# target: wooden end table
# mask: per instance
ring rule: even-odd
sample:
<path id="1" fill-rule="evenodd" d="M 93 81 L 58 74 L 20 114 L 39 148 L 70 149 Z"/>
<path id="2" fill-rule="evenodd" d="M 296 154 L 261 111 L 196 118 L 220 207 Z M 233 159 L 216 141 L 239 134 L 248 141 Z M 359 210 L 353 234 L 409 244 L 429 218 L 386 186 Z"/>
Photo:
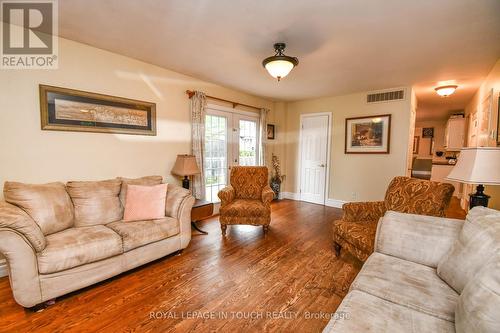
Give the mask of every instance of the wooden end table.
<path id="1" fill-rule="evenodd" d="M 192 228 L 199 232 L 203 234 L 208 234 L 208 232 L 202 230 L 196 225 L 196 221 L 197 222 L 210 217 L 213 215 L 214 206 L 212 202 L 197 199 L 194 204 L 192 208 L 191 215 L 191 224 Z"/>

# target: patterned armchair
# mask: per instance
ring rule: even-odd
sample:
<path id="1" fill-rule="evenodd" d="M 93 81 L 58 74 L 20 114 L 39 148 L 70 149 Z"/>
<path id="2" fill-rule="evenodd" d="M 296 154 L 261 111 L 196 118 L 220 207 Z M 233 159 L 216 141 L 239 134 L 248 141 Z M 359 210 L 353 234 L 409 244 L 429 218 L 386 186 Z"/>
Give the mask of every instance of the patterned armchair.
<path id="1" fill-rule="evenodd" d="M 375 237 L 378 221 L 388 210 L 406 213 L 441 217 L 445 216 L 445 210 L 449 203 L 455 187 L 450 184 L 434 182 L 406 177 L 395 177 L 391 182 L 387 190 L 384 201 L 376 202 L 358 202 L 343 204 L 343 218 L 334 222 L 333 227 L 333 236 L 335 252 L 339 257 L 341 249 L 346 250 L 355 257 L 363 262 L 373 253 Z"/>
<path id="2" fill-rule="evenodd" d="M 237 166 L 231 168 L 230 181 L 230 185 L 219 191 L 218 196 L 221 200 L 220 215 L 221 230 L 224 236 L 226 233 L 227 225 L 243 224 L 252 225 L 262 225 L 265 234 L 267 232 L 271 217 L 271 211 L 270 204 L 274 197 L 274 193 L 268 184 L 268 170 L 266 166 L 250 167 Z"/>

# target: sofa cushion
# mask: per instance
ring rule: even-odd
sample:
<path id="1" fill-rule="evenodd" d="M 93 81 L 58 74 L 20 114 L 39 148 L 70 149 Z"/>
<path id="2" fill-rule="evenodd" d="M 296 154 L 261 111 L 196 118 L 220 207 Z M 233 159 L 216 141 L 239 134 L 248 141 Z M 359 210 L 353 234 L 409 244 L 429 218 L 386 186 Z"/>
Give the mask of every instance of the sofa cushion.
<path id="1" fill-rule="evenodd" d="M 468 282 L 459 298 L 455 316 L 456 320 L 456 331 L 459 333 L 474 332 L 500 332 L 500 319 L 499 315 L 500 307 L 500 252 L 497 252 L 496 256 L 477 274 L 475 278 Z"/>
<path id="2" fill-rule="evenodd" d="M 65 270 L 85 264 L 97 261 L 123 253 L 122 246 L 122 241 L 119 235 L 110 229 L 104 226 L 97 225 L 93 226 L 76 228 L 70 228 L 60 232 L 52 234 L 46 237 L 47 244 L 44 250 L 37 254 L 39 272 L 42 274 L 48 274 Z"/>
<path id="3" fill-rule="evenodd" d="M 129 251 L 135 248 L 167 238 L 178 234 L 180 231 L 179 221 L 177 219 L 169 217 L 155 220 L 138 221 L 130 222 L 118 221 L 108 224 L 107 227 L 111 229 L 121 236 L 123 241 L 123 251 Z"/>
<path id="4" fill-rule="evenodd" d="M 339 237 L 350 244 L 366 253 L 372 253 L 374 249 L 374 244 L 378 220 L 368 221 L 358 221 L 354 222 L 341 220 L 336 220 L 333 225 L 334 238 Z"/>
<path id="5" fill-rule="evenodd" d="M 261 200 L 245 199 L 237 199 L 225 206 L 220 208 L 220 214 L 224 214 L 226 216 L 249 217 L 260 217 L 265 216 L 269 213 L 269 209 L 265 206 Z"/>
<path id="6" fill-rule="evenodd" d="M 119 193 L 120 200 L 123 206 L 125 206 L 126 195 L 128 187 L 128 185 L 134 185 L 151 186 L 161 184 L 163 180 L 162 176 L 146 176 L 144 177 L 131 179 L 131 178 L 118 177 L 116 178 L 122 182 L 120 194 Z"/>
<path id="7" fill-rule="evenodd" d="M 455 308 L 459 295 L 443 281 L 437 275 L 435 269 L 430 267 L 382 254 L 374 253 L 368 258 L 363 267 L 351 286 L 351 290 L 357 290 L 365 292 L 389 301 L 444 320 L 453 321 Z"/>
<path id="8" fill-rule="evenodd" d="M 465 286 L 484 265 L 487 260 L 493 256 L 496 250 L 500 248 L 500 215 L 495 214 L 491 214 L 483 210 L 486 215 L 477 214 L 478 212 L 475 207 L 471 212 L 477 216 L 465 223 L 459 235 L 458 239 L 447 254 L 441 259 L 437 268 L 438 275 L 460 294 Z"/>
<path id="9" fill-rule="evenodd" d="M 40 228 L 44 235 L 48 235 L 68 228 L 73 225 L 74 217 L 74 207 L 63 183 L 58 182 L 46 184 L 25 184 L 17 182 L 5 182 L 4 187 L 4 196 L 6 201 L 23 209 L 35 222 Z"/>
<path id="10" fill-rule="evenodd" d="M 123 221 L 136 221 L 158 219 L 165 217 L 165 209 L 167 190 L 167 184 L 160 184 L 151 186 L 132 185 L 128 185 Z"/>
<path id="11" fill-rule="evenodd" d="M 360 291 L 354 290 L 345 297 L 330 321 L 323 331 L 323 333 L 364 332 L 380 333 L 391 332 L 411 332 L 415 333 L 440 332 L 455 332 L 454 324 L 450 322 L 386 300 Z"/>
<path id="12" fill-rule="evenodd" d="M 75 226 L 80 227 L 101 224 L 105 224 L 122 219 L 123 209 L 119 199 L 119 195 L 121 187 L 121 180 L 116 180 L 94 181 L 72 181 L 67 183 L 67 189 L 73 201 L 75 209 Z"/>

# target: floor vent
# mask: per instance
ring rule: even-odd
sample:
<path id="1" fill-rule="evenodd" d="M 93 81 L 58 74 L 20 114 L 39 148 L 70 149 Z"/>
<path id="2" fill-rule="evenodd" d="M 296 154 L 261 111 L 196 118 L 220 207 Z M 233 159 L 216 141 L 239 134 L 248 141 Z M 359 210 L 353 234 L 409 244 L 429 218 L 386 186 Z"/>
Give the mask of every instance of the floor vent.
<path id="1" fill-rule="evenodd" d="M 404 100 L 405 98 L 405 90 L 403 89 L 397 89 L 399 90 L 384 91 L 380 92 L 376 92 L 367 94 L 367 103 L 375 103 L 382 102 L 395 101 Z"/>

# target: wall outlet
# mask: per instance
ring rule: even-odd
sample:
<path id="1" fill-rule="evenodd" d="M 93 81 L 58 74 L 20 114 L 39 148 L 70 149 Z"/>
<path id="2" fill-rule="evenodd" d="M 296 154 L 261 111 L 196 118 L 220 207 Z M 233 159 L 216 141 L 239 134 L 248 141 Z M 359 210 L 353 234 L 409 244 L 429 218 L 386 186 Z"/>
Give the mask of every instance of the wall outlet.
<path id="1" fill-rule="evenodd" d="M 357 201 L 357 192 L 352 192 L 351 196 L 351 200 L 355 201 L 356 199 Z"/>

